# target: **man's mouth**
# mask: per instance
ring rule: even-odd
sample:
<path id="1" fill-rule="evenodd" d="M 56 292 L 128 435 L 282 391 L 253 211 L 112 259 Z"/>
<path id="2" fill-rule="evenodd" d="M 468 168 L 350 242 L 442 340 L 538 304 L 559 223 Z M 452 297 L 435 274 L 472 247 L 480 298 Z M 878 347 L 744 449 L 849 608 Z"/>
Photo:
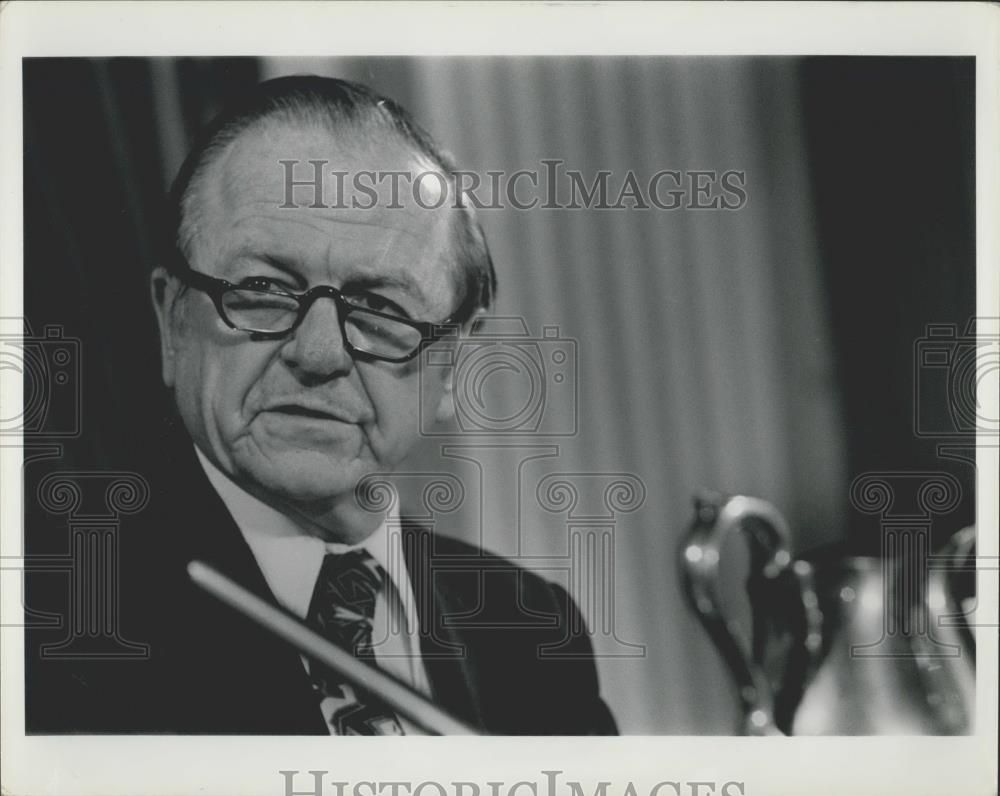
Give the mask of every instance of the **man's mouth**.
<path id="1" fill-rule="evenodd" d="M 271 407 L 266 411 L 282 414 L 306 418 L 344 422 L 348 422 L 340 415 L 325 409 L 314 407 L 305 406 L 298 404 L 282 404 Z"/>

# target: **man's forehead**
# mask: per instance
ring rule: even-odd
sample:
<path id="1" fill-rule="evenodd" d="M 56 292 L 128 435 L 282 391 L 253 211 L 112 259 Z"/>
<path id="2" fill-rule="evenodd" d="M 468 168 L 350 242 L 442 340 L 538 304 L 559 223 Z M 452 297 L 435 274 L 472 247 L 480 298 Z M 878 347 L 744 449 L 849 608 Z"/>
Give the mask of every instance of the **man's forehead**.
<path id="1" fill-rule="evenodd" d="M 446 181 L 427 158 L 415 152 L 396 136 L 383 132 L 364 132 L 350 127 L 332 132 L 313 123 L 296 126 L 272 121 L 247 130 L 227 146 L 205 169 L 198 181 L 198 211 L 210 217 L 194 220 L 200 229 L 207 224 L 226 223 L 281 208 L 283 217 L 291 215 L 353 225 L 381 227 L 399 234 L 409 234 L 427 242 L 445 240 L 456 215 Z M 415 194 L 414 180 L 418 182 L 419 194 Z"/>
<path id="2" fill-rule="evenodd" d="M 350 125 L 334 132 L 312 123 L 296 126 L 286 122 L 267 122 L 241 133 L 206 172 L 206 182 L 215 184 L 225 193 L 239 193 L 248 189 L 270 192 L 276 204 L 286 204 L 289 179 L 304 186 L 296 189 L 296 195 L 304 198 L 295 204 L 307 206 L 313 204 L 314 194 L 312 184 L 317 176 L 314 162 L 319 162 L 322 185 L 328 192 L 326 204 L 336 204 L 335 189 L 362 181 L 378 194 L 377 207 L 387 207 L 391 204 L 421 206 L 412 200 L 412 191 L 399 189 L 397 202 L 393 202 L 391 172 L 403 173 L 412 181 L 422 173 L 436 170 L 429 159 L 416 152 L 393 134 L 382 131 L 365 131 Z M 430 198 L 439 181 L 435 178 L 427 180 L 422 195 Z M 428 216 L 432 213 L 435 202 L 425 201 Z M 398 178 L 401 186 L 408 185 L 406 178 Z"/>
<path id="3" fill-rule="evenodd" d="M 446 201 L 434 209 L 429 192 L 423 191 L 423 206 L 414 199 L 411 182 L 402 181 L 394 193 L 388 177 L 378 185 L 378 175 L 394 171 L 413 176 L 432 168 L 403 143 L 386 134 L 364 136 L 350 129 L 337 133 L 311 125 L 302 127 L 273 123 L 246 131 L 228 146 L 205 171 L 200 181 L 196 224 L 215 258 L 254 252 L 314 262 L 348 260 L 362 271 L 397 262 L 402 254 L 421 282 L 443 280 L 454 288 L 454 226 L 457 211 Z M 291 207 L 281 207 L 289 200 L 285 161 L 293 161 L 295 181 L 314 179 L 313 160 L 323 161 L 322 174 L 324 192 L 318 195 L 328 207 L 313 208 L 314 192 L 312 185 L 296 188 Z M 335 171 L 348 172 L 342 179 L 348 188 L 359 173 L 372 193 L 356 194 L 363 207 L 352 207 L 350 197 L 342 197 L 347 207 L 338 207 Z M 437 180 L 428 180 L 429 187 L 437 187 Z"/>

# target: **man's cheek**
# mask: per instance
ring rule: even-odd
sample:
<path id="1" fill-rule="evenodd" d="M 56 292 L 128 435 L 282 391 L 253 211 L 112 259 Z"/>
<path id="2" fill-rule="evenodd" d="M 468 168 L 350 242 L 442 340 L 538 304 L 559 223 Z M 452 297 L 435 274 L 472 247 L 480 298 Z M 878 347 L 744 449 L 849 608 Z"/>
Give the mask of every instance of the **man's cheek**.
<path id="1" fill-rule="evenodd" d="M 202 353 L 200 347 L 191 338 L 187 337 L 181 339 L 175 351 L 175 380 L 174 385 L 179 403 L 190 405 L 200 402 L 200 397 L 203 380 L 202 375 Z"/>
<path id="2" fill-rule="evenodd" d="M 202 398 L 203 405 L 212 416 L 213 422 L 227 439 L 241 434 L 248 419 L 244 410 L 248 391 L 256 379 L 256 368 L 253 362 L 239 362 L 239 358 L 231 355 L 236 352 L 214 351 L 206 353 L 200 365 Z"/>
<path id="3" fill-rule="evenodd" d="M 421 383 L 420 402 L 417 415 L 414 422 L 419 424 L 422 417 L 424 424 L 439 422 L 444 419 L 448 419 L 448 415 L 451 405 L 451 398 L 450 393 L 439 370 L 435 370 L 432 374 L 425 375 Z"/>
<path id="4" fill-rule="evenodd" d="M 381 395 L 381 400 L 375 400 L 376 422 L 366 430 L 367 441 L 372 450 L 373 455 L 382 466 L 389 467 L 395 466 L 407 453 L 419 431 L 419 393 L 414 390 L 394 395 L 395 400 L 386 400 L 387 396 L 384 391 Z"/>

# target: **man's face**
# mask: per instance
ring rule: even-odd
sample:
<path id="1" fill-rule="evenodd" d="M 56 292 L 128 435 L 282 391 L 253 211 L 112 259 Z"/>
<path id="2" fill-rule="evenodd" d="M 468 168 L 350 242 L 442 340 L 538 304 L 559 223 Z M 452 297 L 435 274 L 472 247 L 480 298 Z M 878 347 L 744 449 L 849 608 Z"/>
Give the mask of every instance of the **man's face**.
<path id="1" fill-rule="evenodd" d="M 354 486 L 368 473 L 393 469 L 418 439 L 420 400 L 447 411 L 450 393 L 439 368 L 419 379 L 419 357 L 402 364 L 352 359 L 344 347 L 334 301 L 323 297 L 314 303 L 300 326 L 281 340 L 252 340 L 248 333 L 231 330 L 218 315 L 208 294 L 193 289 L 179 290 L 176 280 L 166 280 L 165 297 L 158 301 L 163 338 L 164 380 L 173 387 L 182 418 L 201 451 L 234 481 L 267 502 L 303 511 L 308 517 L 337 515 L 338 505 L 353 501 Z M 328 132 L 274 125 L 242 134 L 210 167 L 200 187 L 192 268 L 235 284 L 252 277 L 269 279 L 288 290 L 300 292 L 319 284 L 332 285 L 373 309 L 400 313 L 416 320 L 441 322 L 453 312 L 458 301 L 447 204 L 435 211 L 420 208 L 408 190 L 399 191 L 399 207 L 391 208 L 387 182 L 374 209 L 314 209 L 312 187 L 295 189 L 296 208 L 280 208 L 286 199 L 282 160 L 296 160 L 295 179 L 312 178 L 311 159 L 328 160 L 326 204 L 336 204 L 330 171 L 348 171 L 347 184 L 358 170 L 424 170 L 413 155 L 394 142 L 366 143 L 364 147 L 346 147 Z M 424 205 L 435 204 L 424 194 Z"/>

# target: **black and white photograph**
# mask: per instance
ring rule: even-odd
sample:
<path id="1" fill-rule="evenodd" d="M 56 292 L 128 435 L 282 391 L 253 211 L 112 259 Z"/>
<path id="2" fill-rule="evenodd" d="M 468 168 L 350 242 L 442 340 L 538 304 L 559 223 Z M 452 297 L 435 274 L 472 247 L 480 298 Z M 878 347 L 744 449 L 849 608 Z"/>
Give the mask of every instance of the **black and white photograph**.
<path id="1" fill-rule="evenodd" d="M 530 26 L 534 8 L 509 4 L 434 5 L 289 4 L 304 15 L 284 28 L 277 4 L 214 4 L 220 27 L 204 24 L 194 46 L 165 22 L 207 24 L 212 5 L 99 3 L 110 45 L 34 46 L 53 15 L 14 4 L 22 40 L 4 54 L 4 167 L 2 356 L 4 745 L 4 793 L 232 793 L 424 796 L 741 796 L 785 792 L 908 792 L 995 793 L 998 389 L 1000 338 L 995 239 L 996 157 L 996 52 L 929 43 L 929 24 L 946 4 L 914 4 L 914 47 L 733 47 L 689 52 L 673 30 L 660 50 L 643 45 L 643 10 L 625 7 L 622 46 L 540 48 L 553 19 L 600 29 L 611 6 L 549 8 L 526 48 L 469 44 Z M 367 46 L 350 34 L 390 10 L 396 46 Z M 470 39 L 425 40 L 451 13 Z M 976 7 L 956 3 L 954 15 L 976 39 Z M 310 20 L 301 45 L 270 43 Z M 996 7 L 979 6 L 985 30 L 997 31 Z M 672 9 L 651 6 L 647 25 L 664 25 Z M 171 760 L 168 780 L 140 775 Z M 225 780 L 222 759 L 246 768 Z"/>

